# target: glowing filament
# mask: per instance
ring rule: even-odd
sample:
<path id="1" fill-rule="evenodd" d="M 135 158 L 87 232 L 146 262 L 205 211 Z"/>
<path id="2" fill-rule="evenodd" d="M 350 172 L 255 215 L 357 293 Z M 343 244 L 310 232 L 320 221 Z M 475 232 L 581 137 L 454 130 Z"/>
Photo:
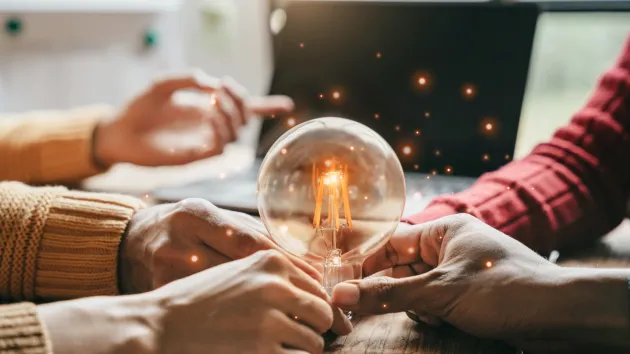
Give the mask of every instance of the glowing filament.
<path id="1" fill-rule="evenodd" d="M 318 231 L 322 232 L 322 210 L 324 206 L 324 196 L 326 196 L 327 202 L 327 210 L 328 224 L 326 229 L 332 231 L 334 237 L 340 228 L 340 207 L 343 205 L 346 223 L 352 229 L 352 222 L 349 199 L 348 186 L 348 170 L 347 165 L 341 165 L 338 170 L 334 163 L 327 159 L 325 165 L 330 168 L 330 171 L 326 171 L 320 174 L 317 167 L 313 164 L 313 185 L 317 191 L 315 196 L 316 202 L 313 222 L 314 226 Z M 336 248 L 336 240 L 333 236 L 333 249 Z"/>

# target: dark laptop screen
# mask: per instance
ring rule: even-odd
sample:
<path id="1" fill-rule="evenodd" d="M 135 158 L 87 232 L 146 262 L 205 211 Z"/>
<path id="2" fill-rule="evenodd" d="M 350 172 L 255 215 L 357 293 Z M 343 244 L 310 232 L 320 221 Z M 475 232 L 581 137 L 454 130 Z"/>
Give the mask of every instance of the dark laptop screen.
<path id="1" fill-rule="evenodd" d="M 476 4 L 433 4 L 354 2 L 309 2 L 297 1 L 286 7 L 286 24 L 275 40 L 275 70 L 270 93 L 290 95 L 296 101 L 296 111 L 289 115 L 266 118 L 261 134 L 258 155 L 262 157 L 277 138 L 293 126 L 309 119 L 325 116 L 338 116 L 362 122 L 381 134 L 396 151 L 406 171 L 473 176 L 496 169 L 511 160 L 514 151 L 538 10 L 535 6 L 503 6 Z"/>

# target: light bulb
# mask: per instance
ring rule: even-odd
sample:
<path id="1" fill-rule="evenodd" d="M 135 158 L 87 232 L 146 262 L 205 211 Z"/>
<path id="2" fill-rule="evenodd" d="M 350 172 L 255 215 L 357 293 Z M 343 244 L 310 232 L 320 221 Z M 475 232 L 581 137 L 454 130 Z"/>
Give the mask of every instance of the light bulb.
<path id="1" fill-rule="evenodd" d="M 323 286 L 329 294 L 338 282 L 361 278 L 363 261 L 386 243 L 400 221 L 405 203 L 405 181 L 402 168 L 396 154 L 383 138 L 366 126 L 347 119 L 328 117 L 308 121 L 293 128 L 280 137 L 269 150 L 261 166 L 258 178 L 258 205 L 261 218 L 274 241 L 287 251 L 307 261 L 323 272 Z"/>

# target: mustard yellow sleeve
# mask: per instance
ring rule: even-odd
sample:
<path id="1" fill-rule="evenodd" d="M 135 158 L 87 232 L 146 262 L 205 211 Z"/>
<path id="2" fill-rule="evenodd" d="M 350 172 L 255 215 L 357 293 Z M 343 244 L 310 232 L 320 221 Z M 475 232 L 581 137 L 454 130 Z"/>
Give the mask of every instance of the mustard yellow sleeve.
<path id="1" fill-rule="evenodd" d="M 44 326 L 40 320 L 35 305 L 31 303 L 20 303 L 16 304 L 0 306 L 0 353 L 7 354 L 52 354 L 52 347 L 45 330 Z"/>
<path id="2" fill-rule="evenodd" d="M 92 106 L 68 111 L 41 111 L 0 117 L 0 181 L 19 181 L 27 183 L 43 183 L 75 181 L 103 172 L 101 168 L 94 165 L 92 155 L 92 136 L 97 122 L 113 113 L 113 108 L 106 106 Z"/>
<path id="3" fill-rule="evenodd" d="M 25 301 L 50 301 L 100 295 L 114 295 L 118 293 L 117 269 L 120 240 L 132 215 L 144 205 L 139 200 L 128 196 L 70 191 L 62 187 L 30 187 L 17 182 L 2 182 L 0 188 L 0 298 L 10 302 Z"/>

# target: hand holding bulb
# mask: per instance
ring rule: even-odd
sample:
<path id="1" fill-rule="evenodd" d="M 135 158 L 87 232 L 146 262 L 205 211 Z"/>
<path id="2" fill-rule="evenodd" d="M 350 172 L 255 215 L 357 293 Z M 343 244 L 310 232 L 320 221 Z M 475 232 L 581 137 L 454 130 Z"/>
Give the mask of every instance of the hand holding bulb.
<path id="1" fill-rule="evenodd" d="M 322 118 L 306 122 L 285 133 L 270 149 L 261 167 L 258 182 L 258 198 L 260 215 L 271 236 L 282 248 L 314 265 L 323 271 L 323 285 L 329 294 L 337 283 L 361 277 L 363 261 L 385 244 L 399 223 L 405 205 L 405 181 L 401 165 L 394 151 L 378 134 L 362 124 L 339 118 Z"/>

